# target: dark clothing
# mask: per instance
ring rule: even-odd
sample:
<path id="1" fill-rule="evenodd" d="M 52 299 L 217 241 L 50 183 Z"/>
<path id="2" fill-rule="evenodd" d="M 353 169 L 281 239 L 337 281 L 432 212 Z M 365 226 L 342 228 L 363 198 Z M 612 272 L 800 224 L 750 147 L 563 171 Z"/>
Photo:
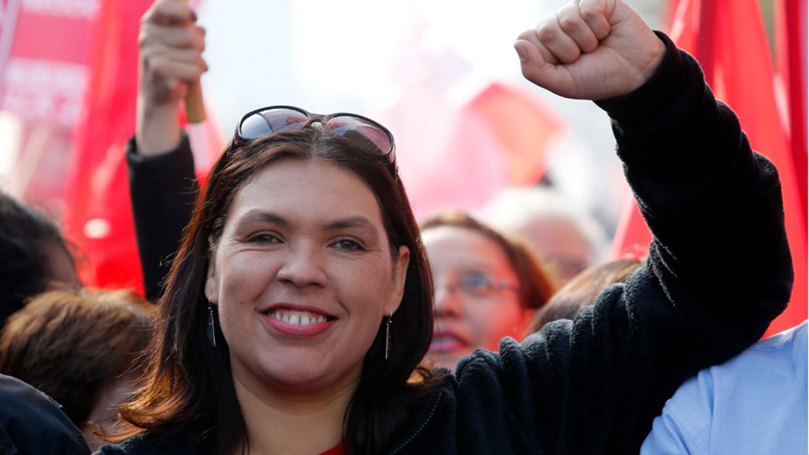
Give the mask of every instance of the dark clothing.
<path id="1" fill-rule="evenodd" d="M 574 321 L 556 321 L 520 344 L 504 338 L 498 354 L 480 350 L 460 361 L 454 374 L 428 398 L 415 424 L 388 451 L 392 454 L 636 454 L 654 419 L 681 382 L 705 367 L 728 360 L 759 339 L 772 319 L 784 309 L 791 292 L 792 268 L 784 227 L 779 181 L 773 164 L 752 152 L 732 111 L 714 100 L 693 57 L 677 51 L 667 37 L 660 35 L 669 48 L 660 68 L 646 84 L 625 97 L 598 103 L 611 115 L 625 173 L 654 236 L 647 265 L 635 271 L 624 285 L 613 285 L 601 294 L 594 306 L 583 309 Z M 164 453 L 155 449 L 158 438 L 166 444 L 191 444 L 193 431 L 164 438 L 151 436 L 102 451 L 106 454 Z M 180 453 L 197 453 L 188 445 Z"/>
<path id="2" fill-rule="evenodd" d="M 59 405 L 48 396 L 18 379 L 0 374 L 0 455 L 81 455 L 90 454 L 90 449 L 81 433 L 61 410 Z"/>
<path id="3" fill-rule="evenodd" d="M 179 247 L 183 231 L 189 221 L 198 189 L 194 171 L 194 161 L 187 135 L 183 134 L 181 143 L 177 150 L 170 153 L 156 156 L 144 156 L 137 153 L 137 148 L 134 138 L 127 143 L 126 152 L 129 173 L 130 189 L 137 240 L 145 289 L 145 297 L 154 303 L 162 294 L 162 284 L 170 269 L 170 262 Z"/>

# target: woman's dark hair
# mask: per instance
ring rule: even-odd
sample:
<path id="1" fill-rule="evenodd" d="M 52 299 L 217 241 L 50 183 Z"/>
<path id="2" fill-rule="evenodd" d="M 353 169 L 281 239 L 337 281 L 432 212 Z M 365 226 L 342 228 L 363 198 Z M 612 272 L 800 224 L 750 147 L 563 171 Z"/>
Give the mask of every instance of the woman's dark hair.
<path id="1" fill-rule="evenodd" d="M 230 145 L 215 163 L 207 179 L 208 185 L 198 198 L 192 218 L 168 278 L 165 294 L 161 299 L 155 337 L 150 347 L 145 381 L 133 400 L 120 407 L 123 429 L 110 439 L 116 442 L 143 432 L 170 433 L 192 424 L 202 431 L 200 447 L 210 453 L 223 454 L 232 452 L 246 437 L 245 425 L 231 378 L 227 343 L 223 342 L 213 349 L 206 338 L 208 305 L 204 292 L 210 253 L 221 235 L 229 208 L 236 194 L 263 168 L 283 160 L 316 160 L 336 164 L 361 178 L 376 195 L 393 254 L 398 254 L 398 246 L 405 245 L 411 250 L 402 302 L 390 327 L 392 340 L 388 361 L 384 360 L 385 340 L 385 322 L 381 324 L 374 342 L 365 356 L 360 382 L 346 413 L 343 432 L 347 453 L 373 454 L 383 451 L 413 417 L 415 407 L 443 380 L 444 372 L 433 373 L 419 365 L 430 344 L 433 326 L 433 296 L 430 270 L 418 231 L 403 185 L 383 163 L 378 152 L 367 144 L 311 124 L 301 129 L 260 138 L 241 146 Z M 225 340 L 221 330 L 216 323 L 216 340 Z"/>
<path id="2" fill-rule="evenodd" d="M 55 220 L 37 209 L 24 205 L 0 190 L 0 326 L 7 319 L 9 315 L 23 307 L 27 299 L 46 290 L 52 278 L 51 267 L 49 261 L 53 250 L 62 250 L 72 260 L 71 254 Z"/>
<path id="3" fill-rule="evenodd" d="M 421 224 L 422 231 L 443 226 L 460 227 L 477 232 L 496 243 L 506 255 L 510 265 L 518 277 L 520 291 L 520 302 L 523 309 L 537 309 L 543 306 L 549 300 L 556 290 L 557 285 L 554 278 L 546 269 L 541 259 L 534 253 L 523 239 L 515 234 L 500 231 L 476 219 L 466 212 L 456 211 L 446 211 L 434 215 L 424 220 Z"/>
<path id="4" fill-rule="evenodd" d="M 103 387 L 131 369 L 138 354 L 145 349 L 151 336 L 154 306 L 131 291 L 77 290 L 63 288 L 38 295 L 27 305 L 9 318 L 0 337 L 0 372 L 20 379 L 40 389 L 61 404 L 65 413 L 78 428 L 84 426 L 99 398 Z"/>
<path id="5" fill-rule="evenodd" d="M 577 275 L 557 292 L 550 300 L 546 306 L 536 313 L 526 332 L 526 336 L 539 331 L 548 323 L 560 319 L 574 319 L 582 307 L 593 304 L 601 292 L 610 285 L 618 283 L 624 283 L 631 272 L 645 264 L 645 260 L 639 259 L 620 259 L 587 268 Z"/>

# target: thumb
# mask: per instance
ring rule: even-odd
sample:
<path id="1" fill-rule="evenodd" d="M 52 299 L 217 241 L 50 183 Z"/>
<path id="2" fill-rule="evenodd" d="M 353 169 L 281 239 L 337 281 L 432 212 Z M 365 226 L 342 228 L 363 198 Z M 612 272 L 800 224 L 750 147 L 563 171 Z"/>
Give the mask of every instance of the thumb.
<path id="1" fill-rule="evenodd" d="M 548 51 L 543 52 L 542 45 L 521 38 L 514 43 L 514 47 L 520 59 L 522 73 L 526 79 L 540 87 L 544 88 L 555 93 L 557 92 L 559 74 L 559 69 L 556 64 L 558 60 Z"/>

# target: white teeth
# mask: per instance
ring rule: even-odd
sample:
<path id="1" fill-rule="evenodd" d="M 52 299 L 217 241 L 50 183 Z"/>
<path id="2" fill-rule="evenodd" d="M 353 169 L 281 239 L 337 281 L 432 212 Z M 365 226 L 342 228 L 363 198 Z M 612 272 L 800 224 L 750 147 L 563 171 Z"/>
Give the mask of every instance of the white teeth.
<path id="1" fill-rule="evenodd" d="M 311 313 L 302 314 L 299 312 L 293 312 L 286 310 L 277 310 L 267 313 L 268 316 L 286 323 L 294 325 L 308 325 L 327 322 L 328 318 L 324 315 L 318 315 Z"/>

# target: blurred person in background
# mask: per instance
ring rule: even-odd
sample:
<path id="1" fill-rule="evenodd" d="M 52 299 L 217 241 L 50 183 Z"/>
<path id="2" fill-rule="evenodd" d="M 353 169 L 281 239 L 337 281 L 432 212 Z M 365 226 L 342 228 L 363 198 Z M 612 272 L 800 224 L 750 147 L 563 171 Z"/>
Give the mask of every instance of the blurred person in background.
<path id="1" fill-rule="evenodd" d="M 561 285 L 567 282 L 583 270 L 604 260 L 609 248 L 609 239 L 604 229 L 595 218 L 588 214 L 585 209 L 548 187 L 535 186 L 528 188 L 508 188 L 497 194 L 483 209 L 482 219 L 498 228 L 517 233 L 527 240 L 536 253 L 540 256 Z"/>
<path id="2" fill-rule="evenodd" d="M 427 358 L 435 360 L 439 366 L 452 369 L 460 358 L 471 353 L 477 348 L 497 351 L 501 339 L 508 336 L 520 341 L 536 310 L 544 305 L 557 289 L 554 280 L 524 241 L 517 236 L 498 231 L 463 212 L 444 212 L 435 215 L 420 223 L 423 243 L 429 257 L 435 294 L 436 322 L 433 338 Z"/>
<path id="3" fill-rule="evenodd" d="M 50 286 L 55 283 L 77 288 L 80 284 L 77 274 L 76 266 L 67 241 L 62 235 L 56 220 L 39 210 L 16 200 L 4 192 L 0 191 L 0 327 L 10 315 L 24 306 L 27 299 L 46 290 Z"/>
<path id="4" fill-rule="evenodd" d="M 526 332 L 526 336 L 539 331 L 548 323 L 559 319 L 570 320 L 574 319 L 581 309 L 595 303 L 599 295 L 609 286 L 613 284 L 624 283 L 631 272 L 645 264 L 645 260 L 635 259 L 620 259 L 591 267 L 578 274 L 554 294 L 547 304 L 537 311 Z"/>
<path id="5" fill-rule="evenodd" d="M 117 415 L 117 407 L 135 388 L 135 382 L 141 371 L 135 366 L 138 355 L 147 346 L 151 336 L 154 306 L 131 291 L 114 291 L 85 289 L 80 290 L 64 289 L 53 290 L 36 296 L 30 303 L 10 317 L 0 337 L 0 372 L 24 381 L 48 395 L 61 404 L 66 415 L 82 431 L 93 451 L 102 443 L 96 433 L 109 430 Z"/>

